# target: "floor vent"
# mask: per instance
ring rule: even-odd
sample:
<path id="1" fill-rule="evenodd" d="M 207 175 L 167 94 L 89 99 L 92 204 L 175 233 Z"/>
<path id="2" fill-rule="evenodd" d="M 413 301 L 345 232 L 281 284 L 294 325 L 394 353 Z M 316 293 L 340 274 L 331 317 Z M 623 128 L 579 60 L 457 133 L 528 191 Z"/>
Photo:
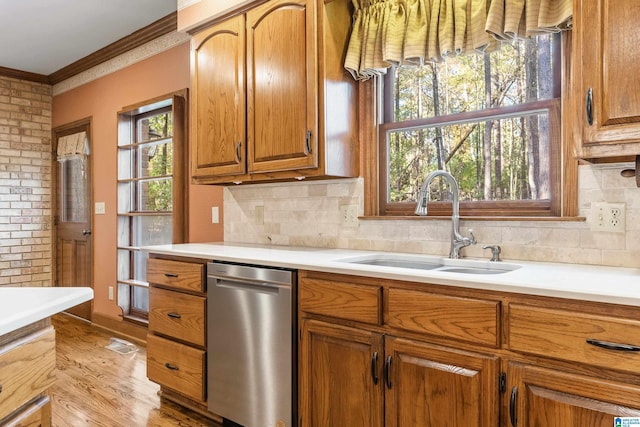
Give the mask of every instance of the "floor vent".
<path id="1" fill-rule="evenodd" d="M 117 338 L 111 338 L 111 342 L 105 347 L 108 349 L 116 352 L 122 354 L 128 354 L 133 353 L 139 351 L 136 345 L 130 342 Z"/>

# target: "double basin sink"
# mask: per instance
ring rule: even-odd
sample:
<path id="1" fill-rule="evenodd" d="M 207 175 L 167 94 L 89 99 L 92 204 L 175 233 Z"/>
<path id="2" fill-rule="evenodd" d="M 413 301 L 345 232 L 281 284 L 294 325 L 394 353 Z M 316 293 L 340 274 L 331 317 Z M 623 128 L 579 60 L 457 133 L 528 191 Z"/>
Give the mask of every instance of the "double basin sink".
<path id="1" fill-rule="evenodd" d="M 519 265 L 510 263 L 463 259 L 453 259 L 438 257 L 420 256 L 416 256 L 400 254 L 373 254 L 369 255 L 337 259 L 336 261 L 354 264 L 361 264 L 374 266 L 434 271 L 465 274 L 486 275 L 502 274 L 519 269 Z"/>

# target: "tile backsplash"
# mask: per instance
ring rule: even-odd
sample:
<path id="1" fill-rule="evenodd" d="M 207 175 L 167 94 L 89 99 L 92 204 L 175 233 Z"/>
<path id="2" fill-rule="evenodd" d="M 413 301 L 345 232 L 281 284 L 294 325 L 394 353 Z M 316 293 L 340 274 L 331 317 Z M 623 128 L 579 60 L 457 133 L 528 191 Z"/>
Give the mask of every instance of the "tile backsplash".
<path id="1" fill-rule="evenodd" d="M 358 220 L 355 225 L 345 225 L 343 219 L 346 206 L 356 207 L 358 214 L 363 213 L 363 182 L 361 178 L 324 181 L 266 184 L 226 187 L 224 193 L 225 241 L 229 242 L 331 248 L 341 248 L 448 255 L 451 220 L 397 220 L 375 219 Z M 628 164 L 609 164 L 605 165 L 581 165 L 579 171 L 579 214 L 587 221 L 483 221 L 461 220 L 463 235 L 471 228 L 478 241 L 477 245 L 465 248 L 461 252 L 463 256 L 490 258 L 490 251 L 481 249 L 483 245 L 496 244 L 501 246 L 503 259 L 635 267 L 640 267 L 640 188 L 636 187 L 635 180 L 621 177 L 620 170 L 633 166 Z M 624 233 L 590 231 L 591 203 L 602 201 L 626 204 L 626 228 Z"/>

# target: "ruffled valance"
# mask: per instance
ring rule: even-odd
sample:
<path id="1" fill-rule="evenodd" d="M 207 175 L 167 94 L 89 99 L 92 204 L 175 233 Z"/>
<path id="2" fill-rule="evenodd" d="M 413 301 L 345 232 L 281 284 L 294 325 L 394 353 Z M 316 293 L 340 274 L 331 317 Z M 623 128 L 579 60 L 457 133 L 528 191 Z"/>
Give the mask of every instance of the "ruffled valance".
<path id="1" fill-rule="evenodd" d="M 387 68 L 394 64 L 421 64 L 428 61 L 441 61 L 448 56 L 491 51 L 497 49 L 502 41 L 534 36 L 541 33 L 556 32 L 571 28 L 573 7 L 572 0 L 352 0 L 354 7 L 353 25 L 344 66 L 357 79 L 365 79 L 385 73 Z"/>

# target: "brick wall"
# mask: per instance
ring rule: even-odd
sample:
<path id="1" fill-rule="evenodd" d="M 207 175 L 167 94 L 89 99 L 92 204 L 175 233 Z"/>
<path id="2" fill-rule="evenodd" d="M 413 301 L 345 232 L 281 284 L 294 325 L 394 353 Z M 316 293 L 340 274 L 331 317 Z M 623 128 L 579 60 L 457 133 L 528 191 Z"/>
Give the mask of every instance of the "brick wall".
<path id="1" fill-rule="evenodd" d="M 0 286 L 52 286 L 52 251 L 51 203 L 52 199 L 51 182 L 51 130 L 52 86 L 10 78 L 0 77 Z"/>

